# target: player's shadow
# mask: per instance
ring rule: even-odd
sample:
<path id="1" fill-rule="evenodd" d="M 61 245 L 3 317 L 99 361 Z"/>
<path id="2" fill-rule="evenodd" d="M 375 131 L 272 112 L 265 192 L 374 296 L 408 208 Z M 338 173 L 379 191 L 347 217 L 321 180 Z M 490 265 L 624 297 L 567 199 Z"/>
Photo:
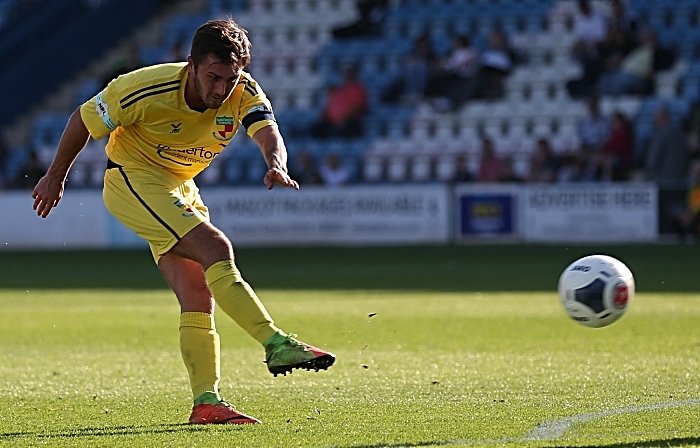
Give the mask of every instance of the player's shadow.
<path id="1" fill-rule="evenodd" d="M 333 448 L 407 448 L 417 448 L 424 447 L 443 446 L 456 445 L 461 446 L 481 444 L 485 443 L 475 441 L 471 442 L 467 441 L 426 441 L 424 442 L 411 442 L 391 444 L 384 444 L 384 443 L 368 445 L 357 445 L 337 446 Z"/>
<path id="2" fill-rule="evenodd" d="M 578 448 L 633 448 L 656 447 L 662 446 L 666 447 L 697 446 L 700 442 L 700 437 L 691 437 L 687 438 L 681 438 L 659 439 L 641 442 L 602 444 L 583 446 Z M 448 440 L 446 441 L 434 441 L 414 442 L 387 444 L 382 443 L 369 445 L 350 445 L 346 448 L 415 448 L 431 446 L 455 446 L 486 445 L 490 443 L 487 441 L 469 440 Z M 572 445 L 550 445 L 543 448 L 568 448 Z M 508 440 L 507 442 L 517 444 L 517 440 Z M 497 444 L 505 443 L 507 440 L 500 440 Z"/>
<path id="3" fill-rule="evenodd" d="M 193 425 L 186 423 L 180 423 L 176 424 L 148 425 L 103 426 L 97 427 L 86 427 L 60 431 L 52 431 L 32 430 L 13 432 L 0 433 L 0 442 L 6 441 L 10 441 L 29 437 L 39 439 L 74 439 L 84 437 L 109 436 L 151 434 L 186 433 L 191 433 L 208 430 L 208 428 L 200 425 Z M 226 427 L 233 430 L 242 430 L 243 428 L 233 425 L 227 425 Z"/>
<path id="4" fill-rule="evenodd" d="M 653 440 L 625 443 L 601 444 L 581 446 L 578 448 L 633 448 L 656 447 L 669 447 L 692 446 L 696 446 L 700 445 L 700 437 L 688 437 L 684 438 L 670 438 L 664 439 L 662 438 Z M 552 446 L 548 446 L 545 448 L 566 448 L 571 445 L 553 445 Z"/>

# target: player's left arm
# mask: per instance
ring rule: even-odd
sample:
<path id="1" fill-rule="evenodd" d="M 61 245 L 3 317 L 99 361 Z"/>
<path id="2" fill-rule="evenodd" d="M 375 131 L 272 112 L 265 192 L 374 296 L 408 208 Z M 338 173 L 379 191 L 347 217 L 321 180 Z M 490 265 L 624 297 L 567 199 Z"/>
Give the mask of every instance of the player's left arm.
<path id="1" fill-rule="evenodd" d="M 291 187 L 298 191 L 300 185 L 289 176 L 287 168 L 287 151 L 282 137 L 276 125 L 270 125 L 261 128 L 254 133 L 252 137 L 259 146 L 269 168 L 264 178 L 264 182 L 268 189 L 272 189 L 275 185 L 279 185 L 283 187 Z"/>

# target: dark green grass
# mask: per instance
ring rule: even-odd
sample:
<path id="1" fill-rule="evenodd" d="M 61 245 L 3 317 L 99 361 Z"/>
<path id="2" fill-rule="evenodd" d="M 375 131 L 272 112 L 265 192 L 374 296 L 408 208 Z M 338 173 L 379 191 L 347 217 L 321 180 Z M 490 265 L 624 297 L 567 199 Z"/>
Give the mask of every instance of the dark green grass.
<path id="1" fill-rule="evenodd" d="M 274 379 L 264 368 L 261 348 L 221 313 L 216 318 L 222 341 L 222 390 L 228 400 L 266 423 L 255 427 L 194 427 L 185 424 L 192 400 L 178 347 L 178 307 L 146 252 L 84 252 L 0 253 L 0 446 L 184 446 L 309 447 L 450 446 L 700 446 L 700 405 L 686 401 L 700 399 L 700 298 L 694 266 L 696 248 L 683 246 L 594 247 L 520 246 L 437 246 L 433 247 L 240 249 L 238 262 L 280 326 L 307 341 L 338 353 L 338 363 L 326 372 L 300 372 Z M 639 292 L 625 317 L 606 329 L 587 329 L 564 317 L 555 292 L 557 276 L 570 261 L 589 253 L 607 253 L 623 259 L 636 274 Z M 590 419 L 571 423 L 556 437 L 528 440 L 540 423 L 590 414 Z M 660 404 L 666 406 L 637 412 L 630 409 Z"/>
<path id="2" fill-rule="evenodd" d="M 456 245 L 451 246 L 298 248 L 237 249 L 238 264 L 248 281 L 255 286 L 279 289 L 331 289 L 348 290 L 365 289 L 443 291 L 550 291 L 555 289 L 559 273 L 570 263 L 581 256 L 597 253 L 612 255 L 626 263 L 634 273 L 640 290 L 652 292 L 700 292 L 700 276 L 695 272 L 700 246 L 668 245 L 586 245 L 561 246 L 549 245 Z M 41 289 L 74 288 L 135 289 L 158 289 L 166 287 L 147 250 L 133 251 L 98 251 L 0 252 L 0 288 Z"/>

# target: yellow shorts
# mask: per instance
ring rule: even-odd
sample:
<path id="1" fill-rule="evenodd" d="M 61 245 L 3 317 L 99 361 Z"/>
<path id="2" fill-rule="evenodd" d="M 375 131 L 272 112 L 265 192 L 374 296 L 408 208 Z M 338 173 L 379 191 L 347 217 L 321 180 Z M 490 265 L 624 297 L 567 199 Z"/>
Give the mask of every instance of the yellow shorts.
<path id="1" fill-rule="evenodd" d="M 153 167 L 135 169 L 120 167 L 108 168 L 105 174 L 103 194 L 104 203 L 109 212 L 122 223 L 148 242 L 156 264 L 162 255 L 166 253 L 185 235 L 202 222 L 209 222 L 209 210 L 202 202 L 198 189 L 193 180 L 183 181 L 167 171 Z"/>

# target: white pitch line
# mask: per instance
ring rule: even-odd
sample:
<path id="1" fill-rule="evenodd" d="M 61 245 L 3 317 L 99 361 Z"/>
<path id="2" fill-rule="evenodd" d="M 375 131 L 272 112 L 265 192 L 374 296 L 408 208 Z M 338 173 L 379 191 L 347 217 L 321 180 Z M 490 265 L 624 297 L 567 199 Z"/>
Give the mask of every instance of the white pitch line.
<path id="1" fill-rule="evenodd" d="M 655 410 L 667 408 L 700 404 L 700 399 L 693 399 L 682 401 L 668 402 L 625 408 L 616 409 L 577 415 L 541 423 L 525 437 L 521 441 L 541 441 L 558 439 L 563 436 L 566 431 L 570 429 L 573 424 L 582 423 L 598 418 L 650 410 Z"/>
<path id="2" fill-rule="evenodd" d="M 511 438 L 484 440 L 452 440 L 429 442 L 430 446 L 471 445 L 484 445 L 493 444 L 514 443 L 530 441 L 550 441 L 555 440 L 563 436 L 565 432 L 571 428 L 574 424 L 587 422 L 594 419 L 608 416 L 632 413 L 649 410 L 654 410 L 691 405 L 700 404 L 700 399 L 691 399 L 682 401 L 666 402 L 633 407 L 608 410 L 593 413 L 581 414 L 541 423 L 525 437 L 519 438 Z M 417 446 L 413 444 L 389 444 L 384 446 L 392 448 L 407 448 Z M 334 445 L 325 448 L 337 448 Z M 376 445 L 377 448 L 383 445 Z"/>

